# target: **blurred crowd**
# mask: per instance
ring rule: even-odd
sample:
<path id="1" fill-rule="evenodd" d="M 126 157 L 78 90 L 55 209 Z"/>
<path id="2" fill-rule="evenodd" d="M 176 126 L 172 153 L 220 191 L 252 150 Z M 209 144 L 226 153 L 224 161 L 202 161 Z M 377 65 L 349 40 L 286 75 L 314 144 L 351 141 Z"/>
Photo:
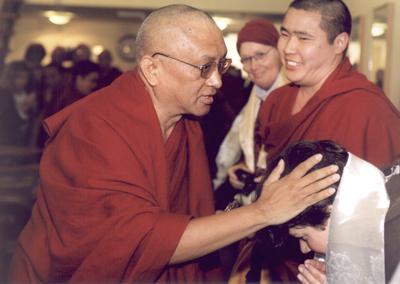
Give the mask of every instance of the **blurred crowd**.
<path id="1" fill-rule="evenodd" d="M 107 86 L 122 73 L 120 69 L 114 66 L 111 52 L 105 48 L 95 59 L 89 46 L 85 44 L 80 44 L 73 49 L 67 49 L 59 45 L 51 51 L 49 64 L 43 63 L 47 51 L 41 43 L 32 43 L 26 49 L 23 59 L 9 62 L 2 71 L 0 77 L 0 146 L 23 146 L 43 148 L 48 136 L 42 126 L 42 121 L 48 117 L 76 101 L 99 89 Z M 215 174 L 216 169 L 214 161 L 220 145 L 223 139 L 230 128 L 234 119 L 246 103 L 253 85 L 250 81 L 244 79 L 240 70 L 231 66 L 228 72 L 223 75 L 223 87 L 219 90 L 209 114 L 202 119 L 202 124 L 205 135 L 205 142 L 208 156 L 210 161 L 211 173 Z"/>
<path id="2" fill-rule="evenodd" d="M 9 62 L 2 71 L 0 78 L 0 146 L 16 146 L 43 147 L 47 136 L 42 126 L 42 120 L 98 89 L 105 87 L 121 74 L 120 70 L 112 65 L 112 56 L 111 51 L 104 49 L 95 59 L 89 46 L 85 44 L 80 44 L 71 50 L 60 46 L 51 51 L 51 61 L 47 64 L 43 63 L 47 51 L 41 43 L 32 43 L 26 48 L 23 59 Z"/>
<path id="3" fill-rule="evenodd" d="M 39 43 L 33 43 L 26 47 L 24 57 L 20 60 L 11 61 L 7 64 L 0 75 L 0 146 L 44 147 L 47 135 L 42 125 L 44 119 L 91 93 L 108 85 L 122 73 L 120 69 L 114 66 L 111 52 L 105 48 L 98 56 L 93 56 L 90 47 L 85 44 L 80 44 L 73 49 L 67 49 L 59 45 L 51 51 L 49 64 L 43 64 L 47 52 L 43 45 Z M 220 145 L 231 126 L 234 119 L 248 100 L 253 83 L 243 78 L 240 70 L 231 66 L 228 72 L 222 76 L 223 86 L 219 91 L 209 114 L 202 118 L 201 123 L 204 131 L 206 148 L 210 164 L 211 174 L 215 176 L 216 168 L 214 161 Z"/>

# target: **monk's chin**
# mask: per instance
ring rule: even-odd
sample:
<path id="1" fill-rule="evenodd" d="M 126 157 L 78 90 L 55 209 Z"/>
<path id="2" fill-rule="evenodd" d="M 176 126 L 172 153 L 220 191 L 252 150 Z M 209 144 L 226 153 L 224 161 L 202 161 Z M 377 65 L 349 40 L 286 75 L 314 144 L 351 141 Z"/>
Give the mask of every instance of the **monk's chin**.
<path id="1" fill-rule="evenodd" d="M 200 117 L 207 115 L 210 111 L 211 107 L 211 105 L 206 105 L 206 104 L 200 108 L 193 113 L 192 114 L 192 115 Z"/>

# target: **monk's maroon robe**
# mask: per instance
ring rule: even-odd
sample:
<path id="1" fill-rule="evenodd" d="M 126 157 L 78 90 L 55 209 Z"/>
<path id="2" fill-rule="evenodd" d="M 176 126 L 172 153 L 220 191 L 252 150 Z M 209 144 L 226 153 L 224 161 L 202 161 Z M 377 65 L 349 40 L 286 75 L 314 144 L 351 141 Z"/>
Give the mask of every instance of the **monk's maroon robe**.
<path id="1" fill-rule="evenodd" d="M 197 122 L 184 117 L 179 121 L 167 141 L 163 141 L 160 125 L 150 97 L 137 72 L 129 72 L 120 77 L 110 86 L 74 104 L 45 121 L 50 137 L 42 158 L 40 168 L 41 181 L 31 219 L 21 234 L 11 267 L 10 281 L 15 283 L 36 282 L 63 282 L 106 283 L 129 282 L 141 283 L 156 282 L 203 282 L 219 275 L 218 270 L 202 265 L 202 261 L 210 263 L 207 257 L 178 265 L 167 265 L 182 235 L 191 218 L 213 214 L 212 191 L 201 131 Z"/>
<path id="2" fill-rule="evenodd" d="M 259 114 L 260 134 L 268 152 L 270 158 L 274 157 L 290 144 L 302 140 L 316 140 L 329 139 L 339 144 L 354 154 L 370 162 L 379 167 L 391 164 L 395 159 L 400 157 L 400 114 L 380 89 L 370 82 L 366 78 L 351 67 L 350 61 L 346 57 L 342 62 L 300 112 L 293 115 L 291 113 L 299 87 L 293 84 L 287 85 L 274 91 L 263 104 Z"/>

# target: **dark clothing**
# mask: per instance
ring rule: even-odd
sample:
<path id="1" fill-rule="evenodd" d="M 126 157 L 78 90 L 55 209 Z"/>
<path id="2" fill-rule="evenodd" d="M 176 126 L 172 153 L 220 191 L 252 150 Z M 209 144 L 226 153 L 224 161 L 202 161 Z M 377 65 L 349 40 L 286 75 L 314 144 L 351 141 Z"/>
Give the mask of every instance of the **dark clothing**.
<path id="1" fill-rule="evenodd" d="M 27 146 L 31 141 L 31 133 L 33 125 L 33 114 L 27 117 L 27 119 L 23 119 L 19 116 L 16 105 L 13 95 L 12 91 L 5 88 L 0 88 L 0 145 L 17 146 Z"/>
<path id="2" fill-rule="evenodd" d="M 96 89 L 100 89 L 109 85 L 118 77 L 123 73 L 116 67 L 112 67 L 108 69 L 102 69 L 100 68 L 98 83 L 98 85 Z"/>

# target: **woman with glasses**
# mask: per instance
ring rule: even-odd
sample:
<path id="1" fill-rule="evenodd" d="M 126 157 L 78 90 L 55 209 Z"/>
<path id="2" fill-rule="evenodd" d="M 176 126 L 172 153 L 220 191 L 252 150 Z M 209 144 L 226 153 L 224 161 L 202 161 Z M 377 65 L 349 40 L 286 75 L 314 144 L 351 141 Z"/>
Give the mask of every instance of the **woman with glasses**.
<path id="1" fill-rule="evenodd" d="M 265 167 L 265 153 L 257 141 L 255 135 L 256 119 L 261 104 L 274 89 L 284 84 L 283 76 L 280 72 L 281 62 L 276 48 L 279 35 L 277 29 L 271 21 L 259 18 L 247 22 L 239 32 L 237 40 L 237 50 L 240 56 L 243 67 L 253 85 L 248 101 L 233 122 L 231 127 L 220 146 L 215 161 L 217 169 L 213 184 L 215 190 L 216 208 L 223 210 L 234 197 L 241 204 L 248 204 L 254 201 L 253 183 L 254 175 L 260 174 Z M 233 246 L 222 251 L 223 258 L 226 271 L 229 271 L 236 257 L 236 247 Z"/>
<path id="2" fill-rule="evenodd" d="M 238 34 L 237 47 L 243 66 L 244 71 L 248 74 L 248 78 L 254 83 L 248 102 L 239 114 L 235 119 L 230 130 L 226 136 L 220 147 L 216 160 L 218 170 L 215 179 L 213 180 L 214 186 L 217 190 L 218 207 L 224 207 L 227 201 L 233 194 L 235 189 L 243 189 L 246 185 L 238 177 L 236 171 L 240 170 L 256 175 L 265 168 L 265 152 L 259 146 L 255 139 L 255 124 L 260 104 L 266 99 L 270 92 L 284 83 L 283 77 L 280 73 L 281 63 L 276 47 L 279 35 L 277 30 L 272 22 L 266 19 L 257 19 L 247 22 Z M 245 203 L 251 202 L 252 195 L 240 195 L 240 200 Z"/>

